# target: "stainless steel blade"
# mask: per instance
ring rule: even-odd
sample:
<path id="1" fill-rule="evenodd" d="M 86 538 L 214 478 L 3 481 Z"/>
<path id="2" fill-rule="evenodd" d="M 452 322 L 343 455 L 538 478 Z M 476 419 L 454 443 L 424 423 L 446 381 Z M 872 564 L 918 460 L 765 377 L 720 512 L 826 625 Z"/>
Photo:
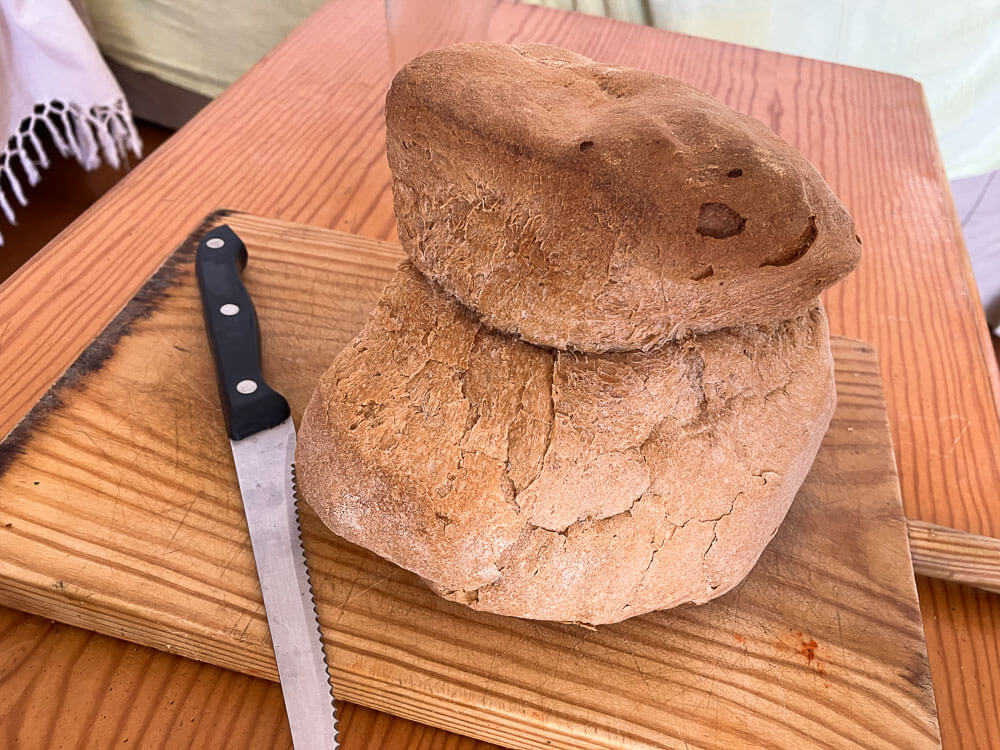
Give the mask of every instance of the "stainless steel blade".
<path id="1" fill-rule="evenodd" d="M 231 443 L 245 509 L 283 695 L 295 750 L 334 750 L 338 747 L 336 718 L 331 685 L 301 539 L 292 476 L 296 437 L 293 421 L 289 418 L 279 425 Z"/>

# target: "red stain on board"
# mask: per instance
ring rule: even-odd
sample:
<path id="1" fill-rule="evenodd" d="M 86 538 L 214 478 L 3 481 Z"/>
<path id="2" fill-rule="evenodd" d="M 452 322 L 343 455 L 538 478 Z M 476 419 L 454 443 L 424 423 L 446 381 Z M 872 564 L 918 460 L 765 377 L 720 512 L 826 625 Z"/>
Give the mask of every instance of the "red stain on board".
<path id="1" fill-rule="evenodd" d="M 790 646 L 800 655 L 805 657 L 807 665 L 813 667 L 821 675 L 825 676 L 827 672 L 825 665 L 816 658 L 819 645 L 815 639 L 811 638 L 807 640 L 802 630 L 788 630 L 799 642 L 797 646 L 793 644 Z M 779 649 L 785 649 L 789 648 L 789 644 L 778 639 L 775 643 Z M 824 687 L 829 688 L 830 684 L 825 681 L 823 683 Z"/>
<path id="2" fill-rule="evenodd" d="M 815 658 L 815 652 L 818 647 L 817 641 L 813 640 L 805 641 L 804 639 L 798 651 L 802 655 L 806 657 L 808 663 L 812 663 Z"/>
<path id="3" fill-rule="evenodd" d="M 746 638 L 744 636 L 737 634 L 733 633 L 733 637 L 735 641 L 742 644 L 746 642 Z"/>
<path id="4" fill-rule="evenodd" d="M 796 651 L 807 659 L 807 663 L 812 664 L 816 656 L 816 652 L 819 647 L 817 642 L 813 639 L 806 640 L 803 632 L 799 630 L 793 631 L 795 636 L 799 639 L 800 645 Z M 825 674 L 825 670 L 819 662 L 816 662 L 816 667 L 820 672 Z"/>

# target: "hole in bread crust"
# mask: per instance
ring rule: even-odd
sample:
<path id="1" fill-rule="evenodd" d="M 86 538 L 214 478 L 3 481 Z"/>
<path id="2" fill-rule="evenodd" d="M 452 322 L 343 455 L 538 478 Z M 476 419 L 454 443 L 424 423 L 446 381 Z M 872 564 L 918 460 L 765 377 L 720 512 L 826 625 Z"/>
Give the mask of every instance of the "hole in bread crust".
<path id="1" fill-rule="evenodd" d="M 790 265 L 804 256 L 814 242 L 818 234 L 815 216 L 810 216 L 806 227 L 791 249 L 766 258 L 760 263 L 758 267 L 778 267 Z"/>
<path id="2" fill-rule="evenodd" d="M 696 230 L 698 234 L 718 239 L 722 239 L 734 236 L 742 232 L 747 220 L 724 203 L 706 202 L 700 208 Z"/>
<path id="3" fill-rule="evenodd" d="M 611 74 L 604 73 L 595 75 L 594 79 L 600 90 L 610 97 L 617 99 L 624 98 L 628 93 L 623 86 L 623 82 L 617 79 Z"/>
<path id="4" fill-rule="evenodd" d="M 740 177 L 744 174 L 741 168 L 735 168 L 727 171 L 727 177 L 731 178 L 735 178 Z"/>
<path id="5" fill-rule="evenodd" d="M 695 281 L 699 281 L 704 279 L 709 278 L 714 275 L 714 269 L 712 265 L 708 265 L 703 269 L 690 277 L 690 280 Z"/>
<path id="6" fill-rule="evenodd" d="M 581 152 L 585 152 L 594 146 L 594 141 L 584 141 L 579 144 L 579 149 Z"/>

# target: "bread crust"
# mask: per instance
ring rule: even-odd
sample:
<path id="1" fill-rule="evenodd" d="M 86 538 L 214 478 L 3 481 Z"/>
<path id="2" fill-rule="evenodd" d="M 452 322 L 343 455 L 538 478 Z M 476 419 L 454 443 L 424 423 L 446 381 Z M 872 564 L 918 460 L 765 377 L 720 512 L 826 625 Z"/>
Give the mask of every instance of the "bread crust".
<path id="1" fill-rule="evenodd" d="M 397 73 L 386 99 L 387 148 L 400 241 L 417 268 L 474 311 L 484 324 L 539 345 L 588 352 L 650 350 L 690 335 L 743 324 L 773 323 L 802 314 L 822 290 L 844 277 L 858 263 L 861 248 L 850 216 L 813 166 L 765 125 L 676 80 L 643 71 L 598 63 L 568 51 L 543 45 L 472 43 L 452 46 L 417 58 Z"/>
<path id="2" fill-rule="evenodd" d="M 817 301 L 802 315 L 777 324 L 739 326 L 667 344 L 654 352 L 587 355 L 541 348 L 492 330 L 407 262 L 400 268 L 360 334 L 340 353 L 322 379 L 304 414 L 296 459 L 300 493 L 332 531 L 423 577 L 439 594 L 489 612 L 547 620 L 607 623 L 686 602 L 704 602 L 731 589 L 748 573 L 781 522 L 816 453 L 835 404 L 826 315 Z"/>
<path id="3" fill-rule="evenodd" d="M 816 455 L 834 409 L 835 393 L 827 321 L 817 295 L 856 266 L 861 250 L 850 216 L 811 164 L 767 128 L 677 80 L 604 64 L 550 46 L 476 43 L 434 51 L 409 63 L 395 78 L 386 101 L 387 146 L 400 239 L 408 255 L 360 334 L 339 354 L 320 382 L 302 419 L 296 459 L 300 493 L 333 532 L 415 573 L 444 597 L 502 615 L 599 624 L 721 595 L 743 580 L 777 530 Z"/>

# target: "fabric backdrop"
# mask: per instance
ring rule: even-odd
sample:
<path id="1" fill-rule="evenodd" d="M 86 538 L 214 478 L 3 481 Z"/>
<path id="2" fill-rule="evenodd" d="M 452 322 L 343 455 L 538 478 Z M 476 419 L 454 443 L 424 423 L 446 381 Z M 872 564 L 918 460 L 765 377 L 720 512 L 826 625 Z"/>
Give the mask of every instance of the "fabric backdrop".
<path id="1" fill-rule="evenodd" d="M 1000 80 L 1000 0 L 636 0 L 526 0 L 535 3 L 601 15 L 720 40 L 907 75 L 923 82 L 947 168 L 950 178 L 982 173 L 1000 165 Z M 319 0 L 170 0 L 87 0 L 101 49 L 114 60 L 201 94 L 215 96 L 272 47 L 323 1 Z M 415 5 L 448 0 L 395 0 Z"/>

